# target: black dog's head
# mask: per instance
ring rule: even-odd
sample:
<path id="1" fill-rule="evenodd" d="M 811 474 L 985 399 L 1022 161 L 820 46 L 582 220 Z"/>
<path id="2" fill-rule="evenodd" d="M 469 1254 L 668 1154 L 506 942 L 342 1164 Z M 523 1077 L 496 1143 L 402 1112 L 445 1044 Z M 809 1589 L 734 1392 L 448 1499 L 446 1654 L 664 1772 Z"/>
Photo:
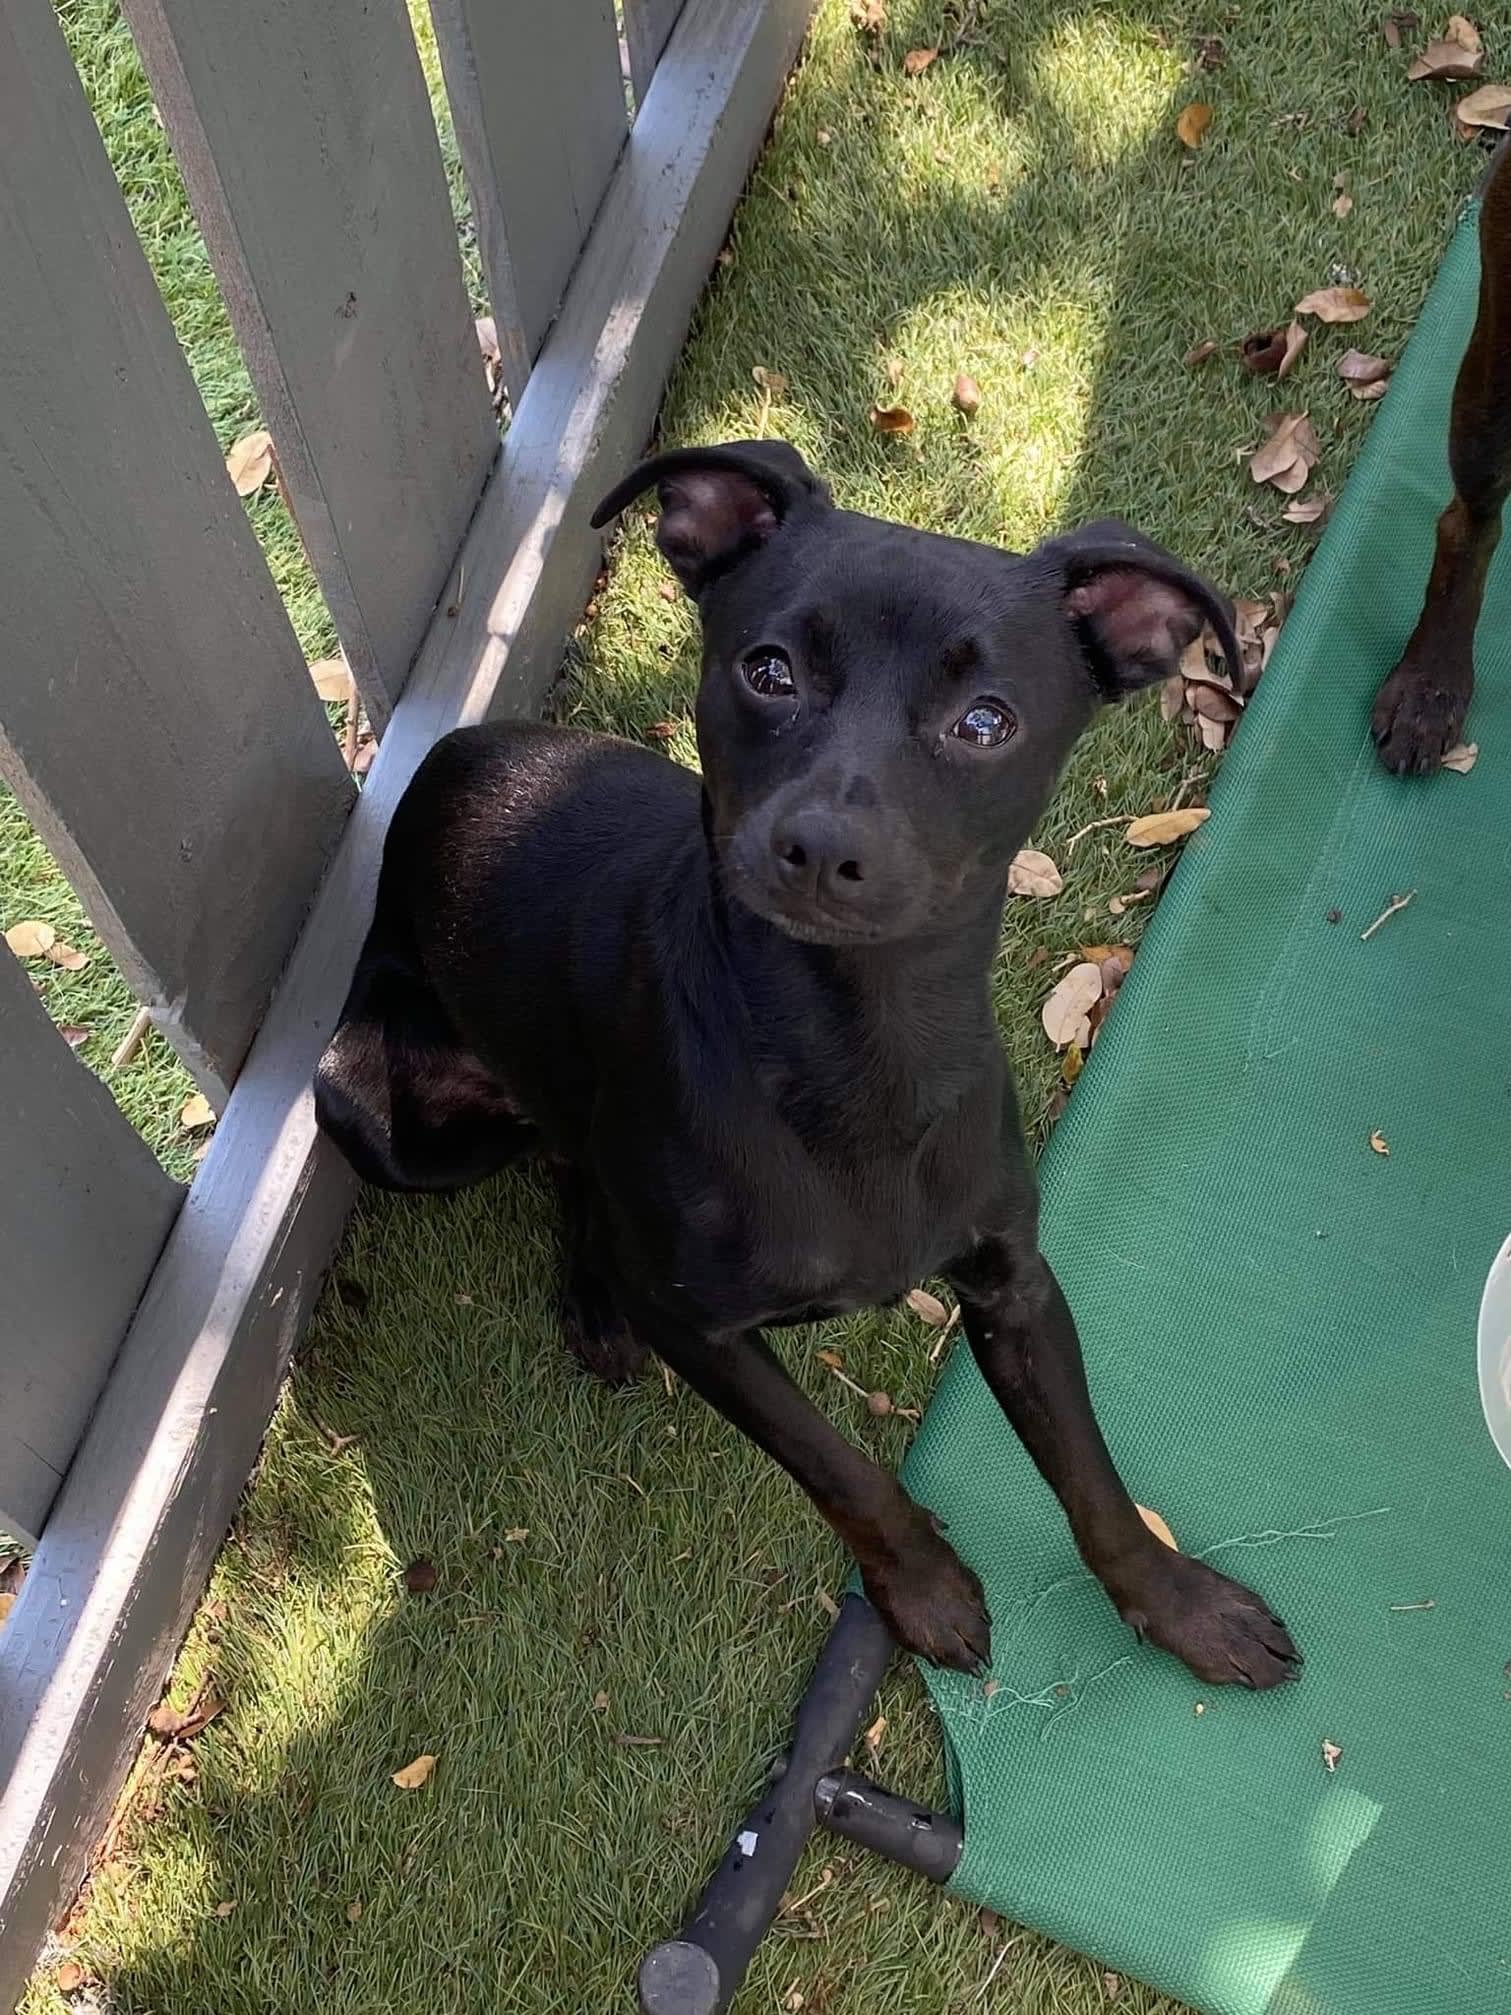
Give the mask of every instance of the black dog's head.
<path id="1" fill-rule="evenodd" d="M 1042 812 L 1072 746 L 1100 704 L 1170 675 L 1184 647 L 1210 622 L 1237 667 L 1228 607 L 1214 589 L 1132 528 L 1108 520 L 1048 541 L 1026 557 L 841 510 L 791 446 L 759 441 L 674 451 L 641 464 L 594 514 L 600 526 L 653 484 L 659 492 L 658 546 L 698 605 L 705 643 L 696 724 L 712 832 L 729 886 L 750 908 L 796 937 L 826 943 L 876 942 L 913 935 L 1000 888 L 1008 864 Z"/>

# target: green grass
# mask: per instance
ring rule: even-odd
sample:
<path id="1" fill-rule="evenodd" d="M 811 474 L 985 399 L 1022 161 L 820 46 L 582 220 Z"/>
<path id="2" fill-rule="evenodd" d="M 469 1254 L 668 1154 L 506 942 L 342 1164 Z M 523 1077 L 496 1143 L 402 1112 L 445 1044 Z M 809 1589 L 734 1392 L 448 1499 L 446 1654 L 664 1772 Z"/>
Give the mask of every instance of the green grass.
<path id="1" fill-rule="evenodd" d="M 552 1330 L 553 1226 L 545 1188 L 527 1172 L 455 1200 L 364 1200 L 174 1681 L 177 1702 L 211 1674 L 228 1710 L 193 1746 L 199 1774 L 129 1825 L 74 1923 L 71 1948 L 121 2015 L 514 2010 L 557 2015 L 626 2007 L 638 1952 L 676 1923 L 783 1736 L 846 1563 L 784 1478 L 681 1388 L 604 1392 L 569 1370 Z M 935 0 L 892 0 L 890 27 L 873 46 L 829 0 L 674 381 L 663 425 L 668 440 L 748 433 L 759 419 L 758 364 L 790 380 L 769 421 L 831 475 L 843 503 L 1015 545 L 1071 520 L 1118 510 L 1239 593 L 1293 586 L 1310 546 L 1237 459 L 1276 404 L 1309 406 L 1324 448 L 1319 481 L 1338 488 L 1370 418 L 1332 374 L 1347 342 L 1395 353 L 1483 157 L 1450 138 L 1441 87 L 1408 87 L 1368 5 L 1263 0 L 1244 10 L 1177 0 L 981 0 L 963 44 L 911 81 L 900 58 L 949 26 Z M 740 2009 L 778 2011 L 797 1989 L 809 2015 L 1090 2015 L 1107 2001 L 1099 1967 L 1012 1931 L 1006 1960 L 970 1911 L 879 1865 L 819 1844 L 798 1876 L 820 1937 L 790 1919 L 760 1952 Z M 1068 836 L 1097 817 L 1155 807 L 1198 761 L 1148 704 L 1104 718 L 1078 756 L 1039 837 L 1070 871 L 1055 902 L 1010 907 L 999 970 L 1001 1022 L 1039 1132 L 1056 1086 L 1030 954 L 1116 934 L 1105 905 L 1132 877 L 1115 843 L 1094 832 L 1068 858 Z M 669 717 L 686 758 L 695 633 L 637 521 L 573 656 L 564 716 L 634 735 Z M 1319 332 L 1281 396 L 1222 356 L 1193 374 L 1180 361 L 1190 344 L 1279 322 L 1306 290 L 1357 277 L 1377 304 L 1363 330 Z M 931 1386 L 927 1332 L 895 1311 L 825 1331 L 859 1382 L 921 1405 Z M 884 1689 L 883 1774 L 914 1794 L 942 1795 L 937 1737 L 920 1685 L 903 1670 Z M 118 156 L 162 165 L 160 142 L 117 44 L 75 36 Z M 783 1344 L 805 1384 L 853 1437 L 895 1464 L 906 1427 L 875 1419 L 815 1362 L 816 1332 Z M 159 270 L 214 322 L 202 263 L 166 197 Z M 1176 110 L 1194 96 L 1217 109 L 1207 145 L 1188 158 L 1170 132 Z M 894 396 L 918 416 L 909 440 L 875 437 L 866 409 Z M 424 1750 L 440 1757 L 431 1785 L 406 1795 L 389 1774 Z M 981 414 L 967 425 L 948 406 L 957 369 L 981 382 Z M 419 1554 L 436 1562 L 436 1592 L 407 1597 L 400 1573 Z M 1192 75 L 1195 34 L 1224 37 L 1226 67 Z M 1511 17 L 1481 18 L 1496 75 Z M 1171 2005 L 1125 1984 L 1116 2006 L 1145 2014 Z M 25 2003 L 30 2015 L 62 2005 L 45 1974 Z M 1330 211 L 1340 171 L 1356 201 L 1346 222 Z M 242 426 L 228 364 L 220 423 Z"/>

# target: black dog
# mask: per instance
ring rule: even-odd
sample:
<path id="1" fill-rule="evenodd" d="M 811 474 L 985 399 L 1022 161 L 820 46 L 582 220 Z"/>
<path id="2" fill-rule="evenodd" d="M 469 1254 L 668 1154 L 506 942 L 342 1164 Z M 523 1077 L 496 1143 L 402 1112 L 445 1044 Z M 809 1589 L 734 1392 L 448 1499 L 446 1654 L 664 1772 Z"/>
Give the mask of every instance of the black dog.
<path id="1" fill-rule="evenodd" d="M 570 730 L 503 724 L 454 732 L 425 759 L 391 825 L 372 926 L 340 1024 L 316 1075 L 319 1119 L 365 1178 L 394 1188 L 443 1189 L 477 1180 L 535 1149 L 558 1171 L 565 1218 L 564 1332 L 581 1362 L 611 1380 L 632 1376 L 650 1348 L 791 1472 L 856 1556 L 867 1592 L 903 1645 L 935 1661 L 971 1670 L 989 1654 L 981 1585 L 897 1482 L 847 1444 L 788 1379 L 760 1330 L 892 1301 L 923 1276 L 941 1272 L 957 1289 L 971 1350 L 1014 1427 L 1064 1506 L 1081 1553 L 1132 1627 L 1181 1657 L 1205 1681 L 1267 1686 L 1290 1676 L 1297 1657 L 1286 1631 L 1255 1595 L 1152 1537 L 1120 1482 L 1093 1415 L 1072 1317 L 1036 1242 L 1037 1197 L 988 995 L 1009 863 L 1045 806 L 1067 754 L 1100 703 L 1164 677 L 1205 622 L 1234 650 L 1227 609 L 1211 588 L 1142 536 L 1109 521 L 1020 556 L 839 511 L 794 450 L 770 441 L 668 453 L 638 469 L 604 502 L 598 524 L 658 484 L 660 547 L 700 606 L 705 648 L 696 719 L 703 780 L 646 749 Z"/>

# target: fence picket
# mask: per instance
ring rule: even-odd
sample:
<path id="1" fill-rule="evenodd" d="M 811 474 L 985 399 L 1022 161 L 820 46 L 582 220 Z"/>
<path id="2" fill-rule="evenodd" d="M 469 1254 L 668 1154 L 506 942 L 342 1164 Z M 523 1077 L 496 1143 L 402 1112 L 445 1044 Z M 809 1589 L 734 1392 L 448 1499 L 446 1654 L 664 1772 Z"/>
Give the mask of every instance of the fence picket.
<path id="1" fill-rule="evenodd" d="M 498 448 L 464 284 L 439 146 L 404 0 L 125 0 L 124 9 L 150 79 L 276 445 L 294 514 L 371 717 L 386 724 Z"/>
<path id="2" fill-rule="evenodd" d="M 683 6 L 683 0 L 623 0 L 625 31 L 629 52 L 632 83 L 637 107 L 643 103 L 655 69 Z"/>
<path id="3" fill-rule="evenodd" d="M 429 0 L 448 91 L 468 180 L 511 393 L 517 402 L 525 375 L 556 312 L 628 134 L 627 113 L 612 0 Z"/>
<path id="4" fill-rule="evenodd" d="M 49 0 L 8 0 L 0 12 L 0 627 L 0 771 L 11 784 L 131 981 L 213 1100 L 234 1077 L 352 797 L 334 740 L 149 272 Z"/>
<path id="5" fill-rule="evenodd" d="M 23 969 L 0 943 L 0 1158 L 13 1177 L 0 1187 L 0 1274 L 6 1307 L 0 1335 L 0 1526 L 15 1536 L 37 1536 L 177 1210 L 181 1195 L 121 1115 L 103 1085 L 69 1050 L 50 1022 Z"/>

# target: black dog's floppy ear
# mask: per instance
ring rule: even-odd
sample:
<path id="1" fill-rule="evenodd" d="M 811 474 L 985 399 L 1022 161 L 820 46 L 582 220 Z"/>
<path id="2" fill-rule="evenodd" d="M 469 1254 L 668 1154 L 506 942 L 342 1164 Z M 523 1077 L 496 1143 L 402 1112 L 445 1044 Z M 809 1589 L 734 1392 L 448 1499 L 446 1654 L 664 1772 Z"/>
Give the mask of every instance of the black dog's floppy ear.
<path id="1" fill-rule="evenodd" d="M 659 495 L 658 546 L 685 587 L 695 594 L 773 535 L 792 512 L 805 503 L 828 503 L 828 489 L 787 442 L 759 440 L 668 451 L 637 466 L 601 503 L 590 521 L 597 530 L 653 484 Z"/>
<path id="2" fill-rule="evenodd" d="M 1229 605 L 1216 589 L 1162 548 L 1119 520 L 1104 520 L 1048 542 L 1042 550 L 1059 562 L 1065 587 L 1064 608 L 1077 629 L 1096 682 L 1108 698 L 1117 698 L 1172 675 L 1185 648 L 1210 624 L 1221 645 L 1236 687 L 1242 668 Z"/>

